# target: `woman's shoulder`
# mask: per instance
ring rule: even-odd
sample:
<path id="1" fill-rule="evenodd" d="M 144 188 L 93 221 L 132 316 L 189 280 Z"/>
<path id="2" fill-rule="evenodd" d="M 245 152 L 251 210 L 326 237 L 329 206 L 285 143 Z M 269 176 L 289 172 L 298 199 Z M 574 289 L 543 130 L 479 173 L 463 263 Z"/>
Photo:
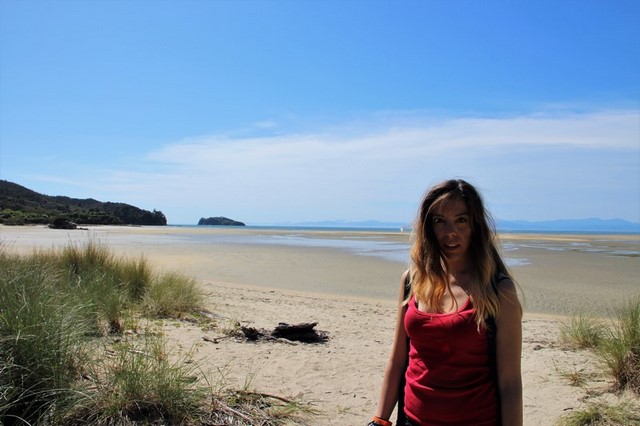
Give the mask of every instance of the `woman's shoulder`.
<path id="1" fill-rule="evenodd" d="M 493 284 L 496 290 L 507 290 L 511 288 L 515 288 L 515 284 L 511 276 L 503 272 L 498 272 L 493 280 Z"/>
<path id="2" fill-rule="evenodd" d="M 502 312 L 505 308 L 509 311 L 513 310 L 514 314 L 517 312 L 521 317 L 522 310 L 518 295 L 518 287 L 512 278 L 509 275 L 505 274 L 501 279 L 495 281 L 494 285 L 496 290 L 501 308 Z M 516 308 L 514 309 L 508 309 L 510 308 Z"/>
<path id="3" fill-rule="evenodd" d="M 408 269 L 403 272 L 401 279 L 401 287 L 403 296 L 403 300 L 405 301 L 409 298 L 411 291 L 411 281 L 410 270 Z"/>

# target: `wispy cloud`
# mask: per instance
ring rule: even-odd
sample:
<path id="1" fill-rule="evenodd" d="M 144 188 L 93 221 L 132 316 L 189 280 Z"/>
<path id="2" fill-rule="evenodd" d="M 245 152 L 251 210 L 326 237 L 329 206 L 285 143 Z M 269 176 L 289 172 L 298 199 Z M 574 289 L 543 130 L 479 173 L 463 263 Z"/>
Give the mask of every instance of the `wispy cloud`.
<path id="1" fill-rule="evenodd" d="M 336 162 L 356 156 L 363 158 L 385 160 L 396 158 L 411 158 L 436 152 L 448 152 L 460 148 L 489 148 L 498 147 L 559 145 L 592 148 L 625 149 L 638 150 L 640 127 L 640 111 L 612 111 L 599 113 L 550 116 L 539 114 L 509 118 L 465 118 L 407 124 L 387 124 L 386 128 L 373 123 L 362 123 L 358 132 L 350 126 L 348 135 L 341 135 L 338 129 L 328 132 L 243 138 L 239 137 L 210 136 L 186 140 L 166 146 L 150 154 L 148 160 L 162 163 L 185 164 L 197 167 L 213 163 L 221 165 L 244 161 L 248 165 L 270 164 L 305 165 L 316 163 L 321 159 Z"/>
<path id="2" fill-rule="evenodd" d="M 615 110 L 588 113 L 534 114 L 512 117 L 435 119 L 431 117 L 351 123 L 310 132 L 272 135 L 266 125 L 264 135 L 248 137 L 222 135 L 185 139 L 149 152 L 137 172 L 129 170 L 103 170 L 95 181 L 101 190 L 133 200 L 143 198 L 165 212 L 173 223 L 185 221 L 188 210 L 192 221 L 201 216 L 222 214 L 254 222 L 271 222 L 283 220 L 360 219 L 410 220 L 419 198 L 427 186 L 442 179 L 455 176 L 467 178 L 479 185 L 499 217 L 532 219 L 597 216 L 640 220 L 640 112 L 636 110 Z"/>
<path id="3" fill-rule="evenodd" d="M 175 188 L 176 193 L 209 194 L 211 200 L 227 208 L 235 207 L 242 214 L 274 220 L 278 217 L 307 219 L 344 218 L 355 219 L 405 217 L 407 207 L 415 203 L 426 186 L 438 180 L 453 176 L 466 177 L 485 187 L 496 206 L 515 209 L 513 201 L 522 200 L 513 216 L 531 214 L 531 198 L 540 198 L 537 216 L 542 217 L 544 201 L 566 202 L 570 192 L 574 201 L 595 191 L 608 191 L 622 177 L 632 178 L 638 172 L 638 111 L 623 110 L 581 114 L 537 114 L 506 118 L 459 118 L 392 123 L 360 123 L 359 129 L 352 125 L 344 125 L 349 130 L 342 134 L 339 127 L 313 133 L 241 138 L 209 136 L 177 142 L 150 153 L 147 159 L 151 166 L 171 169 L 170 179 L 152 175 L 154 180 L 165 181 L 164 188 Z M 620 216 L 633 217 L 634 202 L 627 202 L 630 211 L 619 211 Z M 591 206 L 582 206 L 584 214 L 604 215 Z M 579 214 L 578 208 L 569 208 L 570 214 Z M 259 207 L 261 212 L 245 212 Z M 502 196 L 512 203 L 500 202 Z M 605 158 L 610 164 L 601 164 Z"/>

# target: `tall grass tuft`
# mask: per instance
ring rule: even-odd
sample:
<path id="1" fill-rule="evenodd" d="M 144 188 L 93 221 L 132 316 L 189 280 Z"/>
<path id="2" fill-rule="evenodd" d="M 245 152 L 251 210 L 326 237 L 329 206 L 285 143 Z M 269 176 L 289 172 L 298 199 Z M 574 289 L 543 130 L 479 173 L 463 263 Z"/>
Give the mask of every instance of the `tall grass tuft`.
<path id="1" fill-rule="evenodd" d="M 561 325 L 561 339 L 572 346 L 578 348 L 594 350 L 601 358 L 609 368 L 611 375 L 615 381 L 617 390 L 630 389 L 636 392 L 640 390 L 639 382 L 640 378 L 639 358 L 640 340 L 640 298 L 635 298 L 617 311 L 617 320 L 613 322 L 610 327 L 598 319 L 582 315 L 573 318 Z M 555 424 L 565 426 L 599 426 L 640 425 L 640 410 L 635 403 L 623 402 L 616 404 L 610 404 L 603 402 L 590 403 L 584 408 L 561 416 Z"/>
<path id="2" fill-rule="evenodd" d="M 129 297 L 133 300 L 138 301 L 142 299 L 149 288 L 153 281 L 153 274 L 150 265 L 144 257 L 141 257 L 137 259 L 121 259 L 116 266 L 119 273 L 119 278 L 122 284 L 126 289 Z"/>
<path id="3" fill-rule="evenodd" d="M 165 424 L 191 424 L 201 413 L 208 395 L 205 388 L 197 382 L 199 372 L 196 366 L 188 361 L 188 355 L 171 362 L 171 354 L 167 351 L 165 342 L 161 336 L 148 335 L 141 340 L 125 340 L 113 346 L 114 356 L 97 363 L 98 371 L 92 375 L 97 378 L 96 383 L 97 393 L 74 414 L 74 418 L 94 424 L 115 424 L 121 421 L 143 421 L 147 423 L 161 422 Z"/>
<path id="4" fill-rule="evenodd" d="M 610 326 L 606 326 L 602 321 L 582 315 L 572 318 L 561 326 L 561 339 L 566 343 L 578 348 L 591 348 L 603 360 L 615 382 L 616 390 L 629 389 L 640 395 L 640 296 L 633 297 L 624 305 L 617 310 L 616 315 Z"/>
<path id="5" fill-rule="evenodd" d="M 175 316 L 182 312 L 193 312 L 200 308 L 202 298 L 202 294 L 198 287 L 197 283 L 194 279 L 175 272 L 169 272 L 161 275 L 150 285 L 143 301 L 145 311 L 148 315 L 155 316 Z"/>
<path id="6" fill-rule="evenodd" d="M 614 324 L 608 336 L 599 347 L 599 353 L 605 361 L 616 382 L 617 389 L 630 389 L 640 394 L 640 296 L 628 301 L 617 313 L 617 320 Z"/>
<path id="7" fill-rule="evenodd" d="M 72 399 L 75 394 L 73 389 L 81 368 L 85 355 L 82 344 L 90 327 L 83 313 L 83 306 L 75 304 L 58 291 L 60 274 L 55 268 L 41 263 L 39 258 L 26 258 L 3 255 L 0 259 L 0 373 L 3 398 L 0 402 L 0 418 L 38 419 L 59 408 L 62 401 Z"/>
<path id="8" fill-rule="evenodd" d="M 628 426 L 640 424 L 640 412 L 637 407 L 623 401 L 622 403 L 614 405 L 610 405 L 603 403 L 594 403 L 587 406 L 586 408 L 572 412 L 561 417 L 555 424 L 565 426 Z"/>
<path id="9" fill-rule="evenodd" d="M 80 275 L 86 272 L 112 264 L 114 260 L 113 254 L 106 245 L 97 239 L 92 237 L 85 243 L 75 243 L 71 242 L 65 246 L 59 259 L 63 266 L 65 266 L 73 273 Z"/>
<path id="10" fill-rule="evenodd" d="M 565 322 L 561 323 L 560 330 L 560 337 L 563 342 L 574 348 L 581 349 L 596 348 L 602 342 L 607 330 L 605 324 L 600 320 L 581 313 L 570 318 Z"/>

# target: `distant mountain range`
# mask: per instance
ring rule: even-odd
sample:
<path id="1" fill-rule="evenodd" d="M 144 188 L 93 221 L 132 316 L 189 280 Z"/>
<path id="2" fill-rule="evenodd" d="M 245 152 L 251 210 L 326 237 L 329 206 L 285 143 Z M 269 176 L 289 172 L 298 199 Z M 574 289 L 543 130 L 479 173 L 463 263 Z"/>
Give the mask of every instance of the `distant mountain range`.
<path id="1" fill-rule="evenodd" d="M 621 219 L 609 219 L 590 218 L 586 219 L 562 220 L 540 221 L 517 221 L 497 220 L 496 225 L 497 229 L 502 232 L 532 231 L 541 232 L 611 232 L 640 233 L 640 223 L 631 222 Z M 287 226 L 321 227 L 344 228 L 394 229 L 395 228 L 411 229 L 412 225 L 410 224 L 398 222 L 366 221 L 336 221 L 301 222 L 281 224 Z"/>

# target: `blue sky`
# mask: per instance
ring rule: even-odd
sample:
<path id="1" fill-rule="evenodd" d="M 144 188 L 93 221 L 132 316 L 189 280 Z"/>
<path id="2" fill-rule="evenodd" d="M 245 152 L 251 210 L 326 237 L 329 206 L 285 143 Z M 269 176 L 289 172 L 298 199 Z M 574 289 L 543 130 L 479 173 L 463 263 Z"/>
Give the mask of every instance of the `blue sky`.
<path id="1" fill-rule="evenodd" d="M 591 218 L 621 218 L 640 223 L 640 25 L 640 1 L 612 1 L 337 1 L 150 1 L 34 1 L 0 0 L 0 177 L 46 194 L 125 202 L 144 208 L 162 210 L 171 224 L 190 224 L 205 216 L 226 216 L 252 224 L 330 220 L 411 222 L 426 187 L 445 178 L 462 177 L 477 185 L 496 218 L 532 220 Z"/>

